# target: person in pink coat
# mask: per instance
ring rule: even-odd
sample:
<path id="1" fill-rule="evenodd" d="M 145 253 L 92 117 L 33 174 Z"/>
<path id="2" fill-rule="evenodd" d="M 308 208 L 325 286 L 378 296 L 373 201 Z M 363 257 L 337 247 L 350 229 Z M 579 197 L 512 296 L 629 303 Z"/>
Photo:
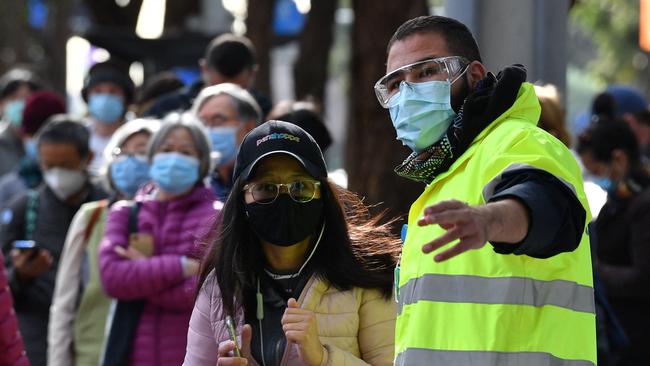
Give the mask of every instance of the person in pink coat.
<path id="1" fill-rule="evenodd" d="M 5 260 L 1 251 L 0 254 L 0 366 L 30 366 L 24 348 L 23 341 L 18 329 L 18 324 L 13 306 L 13 302 L 8 283 L 4 262 Z"/>
<path id="2" fill-rule="evenodd" d="M 393 273 L 400 242 L 391 236 L 388 226 L 377 224 L 377 218 L 371 219 L 367 209 L 355 196 L 330 182 L 321 150 L 309 134 L 294 124 L 280 121 L 268 121 L 250 132 L 244 139 L 236 159 L 233 189 L 224 206 L 223 220 L 201 273 L 201 285 L 190 323 L 184 366 L 247 365 L 277 366 L 362 365 L 385 366 L 393 365 L 396 304 L 392 298 Z M 238 334 L 241 355 L 236 354 L 226 324 L 226 316 L 232 317 Z"/>
<path id="3" fill-rule="evenodd" d="M 116 203 L 109 214 L 99 256 L 99 264 L 102 283 L 108 295 L 121 300 L 145 299 L 145 305 L 139 319 L 127 364 L 134 366 L 177 366 L 182 363 L 185 351 L 187 331 L 193 304 L 202 245 L 211 227 L 211 223 L 218 219 L 221 203 L 217 201 L 211 189 L 203 184 L 203 179 L 209 171 L 210 147 L 207 136 L 201 125 L 189 116 L 176 114 L 165 119 L 160 130 L 151 138 L 148 153 L 153 187 L 135 198 L 139 208 L 137 218 L 137 233 L 129 233 L 129 219 L 132 203 Z M 104 353 L 109 354 L 112 349 L 106 349 Z"/>

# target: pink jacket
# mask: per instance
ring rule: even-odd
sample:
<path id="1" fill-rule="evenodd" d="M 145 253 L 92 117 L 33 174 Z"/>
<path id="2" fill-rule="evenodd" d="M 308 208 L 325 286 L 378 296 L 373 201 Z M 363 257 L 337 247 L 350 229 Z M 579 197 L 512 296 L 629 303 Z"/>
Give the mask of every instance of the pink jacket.
<path id="1" fill-rule="evenodd" d="M 18 324 L 14 309 L 10 290 L 8 286 L 8 282 L 4 264 L 5 259 L 0 251 L 0 366 L 28 366 L 29 364 L 24 348 L 22 339 L 18 329 Z"/>
<path id="2" fill-rule="evenodd" d="M 340 291 L 313 276 L 306 285 L 298 300 L 300 307 L 315 312 L 317 320 L 319 337 L 325 349 L 322 365 L 343 366 L 358 366 L 365 365 L 382 366 L 393 365 L 394 351 L 394 331 L 396 312 L 395 301 L 383 299 L 379 291 L 356 288 L 346 291 Z M 184 366 L 213 366 L 217 364 L 218 344 L 230 338 L 224 325 L 220 291 L 214 276 L 210 275 L 200 293 L 193 311 L 188 334 L 187 349 Z M 304 365 L 299 359 L 298 348 L 295 344 L 290 344 L 285 351 L 281 365 Z M 244 321 L 241 308 L 236 315 L 237 329 L 240 330 Z"/>
<path id="3" fill-rule="evenodd" d="M 154 256 L 139 260 L 126 260 L 113 251 L 116 246 L 127 247 L 129 238 L 128 225 L 130 207 L 124 203 L 116 203 L 109 214 L 99 256 L 99 264 L 102 283 L 107 294 L 118 299 L 146 299 L 146 303 L 137 328 L 129 364 L 136 366 L 179 366 L 182 362 L 186 345 L 186 334 L 193 305 L 197 276 L 184 278 L 181 260 L 182 256 L 198 258 L 202 255 L 202 244 L 220 212 L 221 206 L 210 189 L 205 187 L 197 187 L 187 195 L 172 201 L 157 201 L 144 196 L 138 215 L 138 232 L 153 235 L 155 247 Z"/>

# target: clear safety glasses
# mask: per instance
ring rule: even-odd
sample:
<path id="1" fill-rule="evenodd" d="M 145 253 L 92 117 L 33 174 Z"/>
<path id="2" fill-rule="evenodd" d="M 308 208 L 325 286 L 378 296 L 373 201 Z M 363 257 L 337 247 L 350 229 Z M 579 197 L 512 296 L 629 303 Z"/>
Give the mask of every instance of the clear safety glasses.
<path id="1" fill-rule="evenodd" d="M 378 101 L 384 108 L 388 108 L 390 99 L 399 91 L 400 83 L 405 80 L 409 82 L 418 83 L 430 81 L 446 81 L 451 82 L 455 81 L 454 77 L 458 76 L 469 63 L 466 59 L 458 56 L 444 57 L 424 60 L 401 67 L 384 76 L 375 83 L 374 88 Z"/>

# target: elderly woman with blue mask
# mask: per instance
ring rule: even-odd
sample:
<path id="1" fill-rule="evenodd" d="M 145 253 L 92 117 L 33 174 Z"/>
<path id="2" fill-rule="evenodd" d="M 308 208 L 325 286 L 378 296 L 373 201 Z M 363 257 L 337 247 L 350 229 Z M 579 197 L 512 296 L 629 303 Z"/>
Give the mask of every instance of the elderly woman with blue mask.
<path id="1" fill-rule="evenodd" d="M 177 366 L 183 362 L 188 326 L 194 303 L 194 294 L 198 279 L 197 275 L 204 242 L 214 220 L 219 218 L 221 204 L 203 181 L 210 169 L 210 145 L 204 127 L 189 114 L 173 114 L 165 118 L 159 131 L 152 137 L 147 150 L 147 158 L 151 166 L 149 170 L 152 184 L 143 194 L 135 196 L 135 203 L 126 202 L 116 203 L 109 213 L 99 255 L 99 270 L 103 287 L 110 296 L 119 300 L 118 309 L 122 301 L 140 300 L 143 306 L 132 332 L 128 329 L 118 334 L 114 322 L 104 361 L 113 360 L 118 364 L 136 365 Z M 118 355 L 110 345 L 114 335 L 128 339 L 129 347 Z"/>
<path id="2" fill-rule="evenodd" d="M 194 101 L 191 111 L 207 128 L 210 137 L 213 163 L 215 167 L 210 176 L 210 183 L 215 193 L 220 200 L 225 201 L 232 187 L 232 174 L 237 151 L 246 134 L 259 124 L 263 116 L 258 104 L 250 93 L 236 84 L 224 83 L 211 86 L 203 89 Z"/>
<path id="3" fill-rule="evenodd" d="M 117 200 L 132 199 L 139 188 L 149 180 L 149 166 L 146 155 L 146 149 L 152 135 L 158 130 L 159 120 L 141 119 L 126 123 L 114 133 L 105 150 L 101 178 L 106 190 L 112 194 L 110 199 L 87 203 L 80 208 L 72 222 L 63 249 L 51 308 L 48 339 L 48 364 L 53 366 L 84 365 L 98 365 L 105 332 L 105 322 L 111 300 L 101 287 L 97 261 L 99 243 L 102 237 L 109 208 Z"/>

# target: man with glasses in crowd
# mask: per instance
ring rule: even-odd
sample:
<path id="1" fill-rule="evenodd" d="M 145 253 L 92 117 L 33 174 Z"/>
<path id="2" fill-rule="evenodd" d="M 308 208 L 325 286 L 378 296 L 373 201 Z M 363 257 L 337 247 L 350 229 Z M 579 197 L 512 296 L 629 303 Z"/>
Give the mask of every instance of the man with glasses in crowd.
<path id="1" fill-rule="evenodd" d="M 215 194 L 221 201 L 225 201 L 233 185 L 232 174 L 238 149 L 246 134 L 260 124 L 262 117 L 261 109 L 253 97 L 248 91 L 233 83 L 223 83 L 208 87 L 202 90 L 194 101 L 191 111 L 206 127 L 211 140 L 213 171 L 210 176 L 210 182 Z"/>
<path id="2" fill-rule="evenodd" d="M 475 39 L 465 25 L 453 19 L 436 16 L 427 16 L 409 20 L 397 29 L 388 46 L 387 73 L 374 86 L 380 104 L 388 109 L 399 140 L 413 151 L 396 170 L 398 175 L 427 184 L 424 192 L 411 207 L 400 266 L 396 270 L 396 295 L 399 304 L 396 331 L 396 365 L 583 365 L 596 365 L 595 319 L 589 241 L 584 227 L 590 218 L 579 167 L 570 152 L 557 140 L 536 126 L 541 111 L 532 85 L 526 82 L 526 71 L 520 64 L 507 67 L 496 76 L 485 71 Z"/>

